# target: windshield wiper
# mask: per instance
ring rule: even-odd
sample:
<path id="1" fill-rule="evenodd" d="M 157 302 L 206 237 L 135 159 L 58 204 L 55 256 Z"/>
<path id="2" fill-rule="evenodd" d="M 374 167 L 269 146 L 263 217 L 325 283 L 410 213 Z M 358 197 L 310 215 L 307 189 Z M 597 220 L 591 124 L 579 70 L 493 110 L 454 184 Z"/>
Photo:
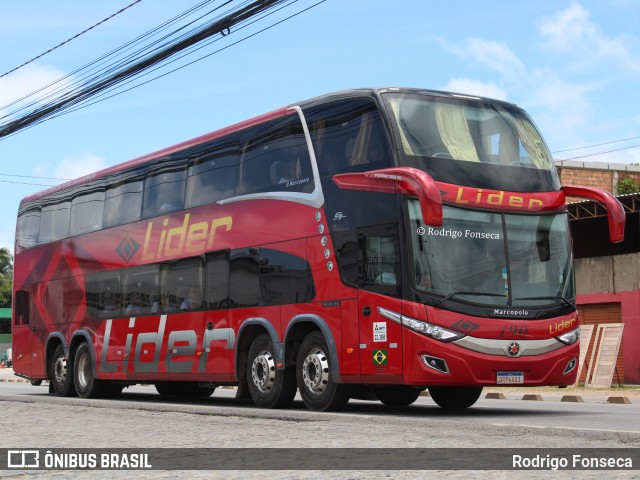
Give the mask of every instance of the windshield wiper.
<path id="1" fill-rule="evenodd" d="M 466 295 L 483 296 L 504 297 L 504 294 L 499 294 L 480 292 L 476 292 L 458 291 L 447 295 L 435 303 L 434 308 L 439 306 L 446 301 L 458 295 Z"/>
<path id="2" fill-rule="evenodd" d="M 539 297 L 525 297 L 515 298 L 515 300 L 560 300 L 572 309 L 576 307 L 569 300 L 564 297 L 560 296 L 541 296 Z"/>

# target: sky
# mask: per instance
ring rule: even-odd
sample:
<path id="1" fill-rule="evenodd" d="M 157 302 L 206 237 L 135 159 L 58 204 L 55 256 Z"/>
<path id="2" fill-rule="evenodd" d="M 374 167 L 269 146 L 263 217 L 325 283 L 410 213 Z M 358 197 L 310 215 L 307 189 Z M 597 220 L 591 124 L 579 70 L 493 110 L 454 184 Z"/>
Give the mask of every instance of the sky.
<path id="1" fill-rule="evenodd" d="M 326 0 L 305 12 L 185 68 L 123 94 L 0 139 L 0 246 L 13 250 L 17 210 L 21 198 L 50 186 L 117 164 L 301 100 L 346 88 L 396 86 L 452 91 L 501 99 L 520 105 L 533 117 L 557 160 L 566 159 L 589 162 L 632 163 L 640 161 L 640 0 L 578 1 L 552 0 L 447 0 Z M 8 111 L 4 106 L 88 63 L 193 6 L 199 1 L 143 0 L 122 13 L 54 51 L 0 79 L 0 118 Z M 132 3 L 133 0 L 41 2 L 27 0 L 0 4 L 0 74 L 5 73 Z M 319 0 L 299 0 L 295 5 L 263 22 L 262 27 L 315 4 Z M 224 39 L 201 51 L 203 56 L 243 38 L 244 31 L 232 31 Z"/>

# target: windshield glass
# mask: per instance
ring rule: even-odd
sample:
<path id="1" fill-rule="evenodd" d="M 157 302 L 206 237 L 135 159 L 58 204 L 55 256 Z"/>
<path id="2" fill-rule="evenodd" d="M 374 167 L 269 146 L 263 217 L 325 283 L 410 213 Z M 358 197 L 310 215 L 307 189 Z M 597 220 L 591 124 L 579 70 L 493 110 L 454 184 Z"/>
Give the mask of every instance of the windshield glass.
<path id="1" fill-rule="evenodd" d="M 396 141 L 400 146 L 399 165 L 418 168 L 430 174 L 434 179 L 452 184 L 517 191 L 554 191 L 560 188 L 552 157 L 542 137 L 526 113 L 518 107 L 500 102 L 470 98 L 411 93 L 385 93 L 383 97 L 389 113 Z"/>
<path id="2" fill-rule="evenodd" d="M 462 301 L 493 306 L 507 306 L 530 307 L 573 302 L 575 295 L 572 272 L 572 260 L 569 248 L 568 220 L 566 214 L 540 215 L 516 215 L 466 210 L 447 206 L 443 206 L 443 224 L 440 228 L 423 225 L 419 202 L 415 199 L 408 199 L 413 256 L 414 284 L 418 290 L 441 296 L 443 301 Z"/>
<path id="3" fill-rule="evenodd" d="M 450 101 L 446 99 L 433 100 L 428 97 L 424 98 L 404 95 L 389 95 L 385 97 L 390 105 L 399 129 L 403 147 L 405 154 L 444 158 L 464 161 L 506 165 L 516 163 L 533 168 L 549 170 L 553 168 L 552 157 L 537 130 L 523 112 L 516 109 L 509 111 L 499 104 L 472 104 L 462 101 Z"/>

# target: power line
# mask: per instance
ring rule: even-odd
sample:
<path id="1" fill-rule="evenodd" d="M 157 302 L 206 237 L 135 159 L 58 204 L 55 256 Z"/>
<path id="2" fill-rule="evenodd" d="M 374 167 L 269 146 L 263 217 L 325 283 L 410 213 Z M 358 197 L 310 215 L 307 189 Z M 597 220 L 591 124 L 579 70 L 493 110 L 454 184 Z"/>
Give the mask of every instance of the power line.
<path id="1" fill-rule="evenodd" d="M 1 75 L 0 74 L 0 78 L 1 78 L 29 64 L 53 51 L 86 33 L 98 26 L 130 8 L 143 0 L 137 0 L 106 18 L 79 33 L 42 53 L 33 58 L 10 70 Z"/>
<path id="2" fill-rule="evenodd" d="M 0 176 L 7 177 L 31 178 L 38 179 L 59 180 L 63 181 L 67 181 L 72 179 L 66 178 L 51 177 L 39 176 L 21 175 L 15 174 L 6 174 L 0 173 Z"/>
<path id="3" fill-rule="evenodd" d="M 552 154 L 578 150 L 590 148 L 609 144 L 638 139 L 640 136 L 636 136 L 627 138 L 600 143 L 584 146 L 561 150 L 551 152 Z M 635 148 L 633 147 L 626 147 L 629 148 Z"/>
<path id="4" fill-rule="evenodd" d="M 589 157 L 620 151 L 640 147 L 640 144 L 636 144 L 638 145 L 635 145 L 614 149 L 609 150 L 595 153 L 582 155 L 564 159 L 562 160 L 571 160 Z"/>
<path id="5" fill-rule="evenodd" d="M 26 128 L 85 106 L 90 98 L 103 96 L 108 92 L 127 84 L 142 76 L 146 75 L 226 37 L 230 34 L 267 17 L 274 11 L 280 10 L 297 2 L 299 0 L 260 0 L 252 2 L 245 1 L 241 5 L 196 26 L 186 33 L 181 32 L 188 26 L 228 4 L 227 2 L 161 38 L 155 40 L 149 45 L 126 55 L 123 59 L 107 64 L 107 60 L 130 49 L 136 44 L 147 38 L 146 34 L 91 63 L 86 68 L 101 69 L 90 78 L 85 77 L 80 83 L 67 81 L 71 86 L 62 85 L 57 91 L 43 95 L 2 118 L 14 116 L 28 107 L 32 110 L 16 119 L 0 124 L 0 139 Z M 173 70 L 177 70 L 227 48 L 268 29 L 302 12 L 291 16 L 214 52 Z M 172 20 L 151 31 L 156 34 L 172 22 Z M 33 96 L 54 84 L 50 85 L 22 99 Z M 199 8 L 211 2 L 205 1 L 195 7 Z M 322 0 L 304 11 L 326 1 Z M 42 105 L 36 106 L 47 99 L 52 99 Z M 180 35 L 172 40 L 166 40 L 177 34 Z M 154 78 L 159 78 L 171 72 L 167 72 Z M 67 80 L 68 76 L 55 83 Z M 176 55 L 184 50 L 182 55 Z"/>
<path id="6" fill-rule="evenodd" d="M 50 187 L 52 186 L 56 186 L 56 184 L 44 184 L 28 182 L 24 182 L 5 180 L 0 180 L 1 183 L 6 183 L 17 184 L 28 185 L 43 186 Z"/>

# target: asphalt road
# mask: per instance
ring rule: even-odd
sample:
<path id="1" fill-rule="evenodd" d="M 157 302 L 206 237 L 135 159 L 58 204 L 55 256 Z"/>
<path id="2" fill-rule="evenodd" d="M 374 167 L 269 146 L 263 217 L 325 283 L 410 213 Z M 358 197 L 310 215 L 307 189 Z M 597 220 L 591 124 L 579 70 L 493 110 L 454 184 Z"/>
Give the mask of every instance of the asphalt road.
<path id="1" fill-rule="evenodd" d="M 514 448 L 533 449 L 552 448 L 640 448 L 640 404 L 620 405 L 594 402 L 570 403 L 557 401 L 495 400 L 480 399 L 474 407 L 461 411 L 449 411 L 439 408 L 429 397 L 421 397 L 411 408 L 391 409 L 377 402 L 351 401 L 343 411 L 334 413 L 308 411 L 299 399 L 287 410 L 264 410 L 234 399 L 234 390 L 218 389 L 211 398 L 195 401 L 175 401 L 162 399 L 151 386 L 129 387 L 117 400 L 89 400 L 51 396 L 46 386 L 34 387 L 26 383 L 0 383 L 0 448 L 162 448 L 166 447 L 285 448 L 293 447 L 316 448 Z M 421 478 L 417 472 L 332 472 L 330 478 Z M 327 478 L 319 472 L 279 472 L 278 478 Z M 483 472 L 450 472 L 439 472 L 448 478 L 484 478 Z M 574 478 L 576 473 L 582 478 L 601 478 L 602 472 L 575 472 L 554 472 L 561 477 Z M 221 478 L 246 478 L 248 472 L 219 472 Z M 492 473 L 491 478 L 512 478 L 514 472 L 501 471 Z M 518 472 L 518 478 L 536 478 L 544 472 Z M 616 477 L 637 478 L 636 472 L 617 472 Z M 154 472 L 165 478 L 178 477 L 178 472 Z M 207 478 L 203 472 L 191 472 L 186 477 Z M 51 478 L 60 478 L 60 472 L 50 472 Z M 264 458 L 265 469 L 270 459 Z"/>

